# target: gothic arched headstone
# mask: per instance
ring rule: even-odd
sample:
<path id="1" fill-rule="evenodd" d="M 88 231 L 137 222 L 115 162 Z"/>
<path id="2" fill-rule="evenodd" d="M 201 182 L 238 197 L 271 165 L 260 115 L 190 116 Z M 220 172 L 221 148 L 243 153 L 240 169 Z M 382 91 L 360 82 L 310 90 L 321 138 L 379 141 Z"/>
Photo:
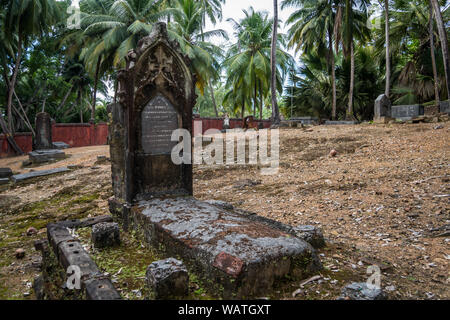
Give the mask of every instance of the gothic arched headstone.
<path id="1" fill-rule="evenodd" d="M 164 23 L 156 23 L 150 36 L 141 39 L 136 49 L 128 52 L 126 69 L 119 72 L 118 104 L 113 108 L 113 122 L 110 137 L 113 180 L 113 187 L 116 199 L 129 203 L 135 200 L 144 200 L 156 195 L 192 195 L 192 164 L 175 165 L 171 158 L 171 152 L 178 143 L 170 140 L 174 130 L 185 129 L 192 133 L 192 111 L 196 100 L 193 75 L 190 70 L 190 61 L 180 52 L 178 43 L 170 40 Z"/>

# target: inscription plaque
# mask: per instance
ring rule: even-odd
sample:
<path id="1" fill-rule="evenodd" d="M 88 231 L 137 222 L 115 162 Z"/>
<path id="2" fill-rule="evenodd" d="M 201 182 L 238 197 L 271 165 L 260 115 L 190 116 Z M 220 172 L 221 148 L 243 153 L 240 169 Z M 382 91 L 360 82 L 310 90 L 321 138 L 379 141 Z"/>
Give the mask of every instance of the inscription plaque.
<path id="1" fill-rule="evenodd" d="M 179 143 L 176 141 L 172 143 L 171 138 L 173 131 L 179 128 L 178 123 L 178 113 L 170 102 L 163 95 L 158 95 L 150 101 L 144 109 L 142 113 L 142 147 L 145 154 L 152 155 L 170 155 L 173 148 Z"/>

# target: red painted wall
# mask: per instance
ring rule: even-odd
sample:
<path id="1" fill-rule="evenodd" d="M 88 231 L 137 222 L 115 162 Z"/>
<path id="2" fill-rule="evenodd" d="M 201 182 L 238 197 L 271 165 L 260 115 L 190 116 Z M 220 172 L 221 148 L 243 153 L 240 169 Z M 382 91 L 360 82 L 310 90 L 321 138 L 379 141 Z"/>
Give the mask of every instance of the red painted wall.
<path id="1" fill-rule="evenodd" d="M 17 144 L 25 154 L 32 151 L 32 134 L 30 133 L 17 133 L 14 137 L 15 140 Z M 12 156 L 16 156 L 14 151 L 9 144 L 4 134 L 0 134 L 0 158 Z"/>
<path id="2" fill-rule="evenodd" d="M 101 123 L 96 125 L 92 124 L 52 124 L 52 138 L 53 142 L 64 142 L 73 147 L 81 147 L 107 144 L 108 130 L 108 125 L 105 123 Z M 210 129 L 214 129 L 223 130 L 223 118 L 198 118 L 193 121 L 202 121 L 202 129 L 203 133 Z M 17 133 L 15 137 L 16 142 L 23 151 L 27 153 L 32 151 L 32 137 L 31 133 Z M 0 157 L 16 156 L 14 152 L 9 145 L 5 136 L 2 134 L 0 137 Z M 242 128 L 242 119 L 230 119 L 230 128 Z M 257 124 L 262 121 L 264 128 L 269 128 L 271 125 L 271 120 L 253 120 Z"/>
<path id="3" fill-rule="evenodd" d="M 96 125 L 92 124 L 54 124 L 52 127 L 52 140 L 55 142 L 63 142 L 67 143 L 71 147 L 80 147 L 96 145 L 103 145 L 107 144 L 108 127 L 106 123 L 101 123 Z"/>

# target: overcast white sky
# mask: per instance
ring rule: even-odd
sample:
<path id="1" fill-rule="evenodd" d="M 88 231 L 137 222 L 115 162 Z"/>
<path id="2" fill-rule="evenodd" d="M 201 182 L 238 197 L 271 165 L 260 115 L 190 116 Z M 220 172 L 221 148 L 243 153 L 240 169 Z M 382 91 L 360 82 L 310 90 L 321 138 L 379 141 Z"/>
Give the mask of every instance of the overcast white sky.
<path id="1" fill-rule="evenodd" d="M 220 29 L 224 29 L 228 34 L 230 38 L 230 42 L 233 42 L 233 29 L 231 24 L 227 20 L 228 18 L 232 18 L 238 21 L 244 17 L 243 9 L 247 9 L 251 6 L 257 11 L 267 11 L 270 17 L 274 16 L 273 15 L 273 0 L 226 0 L 226 2 L 223 6 L 223 17 L 222 22 L 217 23 L 215 27 L 208 21 L 206 30 Z M 286 32 L 286 29 L 284 27 L 284 23 L 292 12 L 295 10 L 290 8 L 281 11 L 281 0 L 279 0 L 279 18 L 282 22 L 280 32 Z M 221 44 L 221 41 L 215 39 L 211 39 L 212 42 L 216 42 L 217 45 Z M 294 54 L 292 50 L 291 54 Z"/>

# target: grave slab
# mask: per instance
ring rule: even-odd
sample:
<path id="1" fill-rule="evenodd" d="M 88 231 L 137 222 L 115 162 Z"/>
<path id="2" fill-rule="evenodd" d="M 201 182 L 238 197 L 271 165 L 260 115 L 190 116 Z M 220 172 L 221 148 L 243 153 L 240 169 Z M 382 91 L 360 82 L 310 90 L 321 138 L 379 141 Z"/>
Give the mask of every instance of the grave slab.
<path id="1" fill-rule="evenodd" d="M 401 105 L 397 106 L 392 106 L 391 113 L 391 117 L 396 119 L 405 121 L 410 120 L 411 120 L 422 115 L 424 115 L 424 107 L 421 105 Z"/>
<path id="2" fill-rule="evenodd" d="M 32 163 L 37 164 L 47 162 L 49 161 L 60 160 L 65 158 L 65 154 L 63 151 L 54 149 L 49 149 L 51 150 L 37 150 L 29 153 L 29 158 Z"/>
<path id="3" fill-rule="evenodd" d="M 327 121 L 326 120 L 325 125 L 356 125 L 360 123 L 357 121 Z"/>
<path id="4" fill-rule="evenodd" d="M 314 117 L 297 117 L 295 118 L 291 118 L 290 120 L 295 122 L 299 122 L 304 125 L 313 125 L 318 123 L 319 121 L 319 119 Z"/>
<path id="5" fill-rule="evenodd" d="M 62 142 L 61 142 L 53 142 L 53 144 L 54 148 L 59 149 L 67 149 L 71 147 L 66 143 Z"/>
<path id="6" fill-rule="evenodd" d="M 29 179 L 60 173 L 71 171 L 68 168 L 64 167 L 63 168 L 59 168 L 48 170 L 37 171 L 16 175 L 12 176 L 11 179 L 14 183 L 25 181 Z"/>
<path id="7" fill-rule="evenodd" d="M 180 256 L 194 269 L 196 273 L 202 275 L 207 279 L 215 279 L 222 291 L 223 298 L 241 298 L 260 295 L 272 290 L 275 280 L 288 276 L 303 278 L 309 274 L 320 269 L 321 265 L 314 248 L 306 242 L 269 224 L 250 219 L 243 215 L 191 198 L 158 199 L 142 201 L 131 209 L 128 218 L 138 224 L 143 231 L 148 242 L 152 245 L 158 247 L 164 246 L 169 253 Z"/>

